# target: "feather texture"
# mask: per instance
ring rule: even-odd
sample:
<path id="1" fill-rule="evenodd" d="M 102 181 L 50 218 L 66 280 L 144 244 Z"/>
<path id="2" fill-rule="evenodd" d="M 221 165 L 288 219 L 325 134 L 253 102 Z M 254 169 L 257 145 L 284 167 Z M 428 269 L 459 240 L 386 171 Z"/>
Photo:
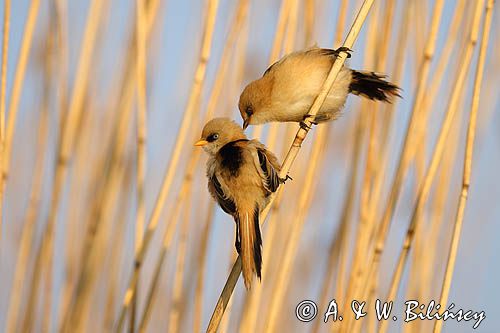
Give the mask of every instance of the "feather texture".
<path id="1" fill-rule="evenodd" d="M 210 155 L 207 165 L 208 188 L 210 193 L 224 211 L 235 219 L 236 227 L 236 237 L 235 246 L 242 258 L 243 274 L 246 288 L 250 288 L 254 274 L 261 278 L 262 256 L 262 241 L 259 222 L 260 209 L 267 204 L 269 195 L 277 190 L 280 184 L 284 182 L 279 176 L 280 165 L 277 159 L 263 144 L 256 140 L 248 140 L 239 135 L 225 133 L 217 130 L 210 122 L 208 128 L 204 130 L 203 140 L 206 136 L 216 133 L 223 138 L 230 138 L 235 137 L 236 139 L 218 142 L 222 139 L 207 143 L 207 151 Z M 228 124 L 220 120 L 215 120 L 215 124 L 223 128 L 230 128 Z M 240 127 L 234 129 L 240 131 Z"/>

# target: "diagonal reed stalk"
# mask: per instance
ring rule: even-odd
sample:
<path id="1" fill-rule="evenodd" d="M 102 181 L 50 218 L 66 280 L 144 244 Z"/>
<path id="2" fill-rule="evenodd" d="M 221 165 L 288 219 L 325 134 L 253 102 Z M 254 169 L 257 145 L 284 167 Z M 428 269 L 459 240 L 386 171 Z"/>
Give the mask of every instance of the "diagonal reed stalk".
<path id="1" fill-rule="evenodd" d="M 33 35 L 36 24 L 39 11 L 40 0 L 32 0 L 30 3 L 24 29 L 20 52 L 18 58 L 14 80 L 12 87 L 8 113 L 7 126 L 5 132 L 4 148 L 3 149 L 4 157 L 2 169 L 3 185 L 8 179 L 12 149 L 14 132 L 17 118 L 18 108 L 22 90 L 29 55 L 33 39 Z"/>
<path id="2" fill-rule="evenodd" d="M 235 298 L 231 298 L 228 305 L 226 309 L 226 315 L 223 319 L 219 328 L 219 333 L 228 333 L 228 329 L 229 327 L 231 310 L 232 310 L 234 302 L 235 302 Z M 232 268 L 231 267 L 231 263 L 236 259 L 236 255 L 233 251 L 231 254 L 229 258 L 228 269 Z"/>
<path id="3" fill-rule="evenodd" d="M 208 238 L 213 225 L 214 217 L 215 201 L 210 201 L 207 212 L 209 212 L 206 216 L 206 220 L 204 223 L 204 228 L 202 233 L 202 237 L 198 254 L 198 269 L 196 283 L 196 287 L 194 308 L 193 331 L 196 332 L 201 332 L 201 324 L 203 311 L 204 279 L 206 272 L 206 266 L 208 246 Z"/>
<path id="4" fill-rule="evenodd" d="M 40 117 L 37 138 L 38 143 L 36 160 L 34 166 L 34 172 L 29 199 L 29 204 L 25 216 L 15 269 L 6 321 L 5 332 L 14 332 L 19 325 L 18 320 L 22 302 L 23 287 L 26 283 L 25 277 L 26 277 L 30 262 L 30 256 L 33 252 L 36 227 L 36 222 L 37 212 L 39 214 L 44 172 L 45 172 L 45 156 L 44 152 L 47 148 L 49 121 L 49 89 L 51 86 L 51 68 L 48 63 L 49 58 L 48 54 L 44 54 L 44 62 L 43 66 L 44 72 L 44 86 L 43 99 L 41 104 Z"/>
<path id="5" fill-rule="evenodd" d="M 210 56 L 210 52 L 218 4 L 219 0 L 209 0 L 207 13 L 205 21 L 204 33 L 199 61 L 187 107 L 185 111 L 172 156 L 166 173 L 150 219 L 145 233 L 134 260 L 134 267 L 123 301 L 118 318 L 115 331 L 121 332 L 124 323 L 125 315 L 130 305 L 135 292 L 135 286 L 137 282 L 140 269 L 143 263 L 144 258 L 157 227 L 163 206 L 169 192 L 175 170 L 179 161 L 181 152 L 185 144 L 191 124 L 195 114 L 205 77 L 207 64 Z"/>
<path id="6" fill-rule="evenodd" d="M 190 201 L 186 199 L 183 217 L 177 216 L 176 220 L 182 220 L 180 228 L 177 252 L 177 256 L 175 264 L 175 274 L 173 279 L 171 304 L 168 319 L 168 332 L 175 333 L 179 332 L 181 327 L 181 309 L 183 301 L 182 297 L 183 295 L 185 268 L 185 262 L 190 215 L 190 211 L 189 207 Z M 192 182 L 185 182 L 186 186 L 186 198 L 190 197 L 193 191 Z M 165 252 L 169 250 L 167 244 Z M 156 289 L 152 292 L 156 294 Z M 183 210 L 179 209 L 179 213 Z"/>
<path id="7" fill-rule="evenodd" d="M 207 332 L 214 332 L 216 331 L 231 295 L 241 272 L 241 259 L 239 256 L 235 263 L 217 303 L 208 327 Z M 309 117 L 306 118 L 305 122 L 307 126 L 311 126 L 311 121 L 317 113 L 326 98 L 331 87 L 344 63 L 347 58 L 347 53 L 341 52 L 339 56 L 335 61 L 323 85 L 320 93 L 315 100 L 308 113 Z M 286 176 L 299 152 L 303 141 L 307 135 L 309 130 L 306 128 L 300 128 L 287 154 L 282 166 L 280 173 L 280 177 L 286 177 Z M 365 0 L 363 3 L 343 45 L 351 49 L 367 16 L 374 0 Z M 266 207 L 261 213 L 260 220 L 264 221 L 268 213 L 277 194 L 274 194 Z"/>
<path id="8" fill-rule="evenodd" d="M 493 0 L 487 0 L 479 54 L 474 83 L 473 92 L 467 137 L 464 159 L 464 164 L 462 186 L 453 229 L 453 234 L 448 257 L 439 303 L 443 309 L 447 306 L 448 298 L 452 280 L 460 238 L 463 223 L 464 213 L 470 185 L 473 152 L 480 95 L 483 78 L 485 61 L 492 19 L 494 2 Z M 436 321 L 434 328 L 434 333 L 440 333 L 442 328 L 443 322 Z M 471 43 L 476 41 L 478 37 L 471 34 Z M 476 28 L 474 32 L 479 33 L 479 28 Z"/>
<path id="9" fill-rule="evenodd" d="M 414 237 L 416 228 L 418 227 L 418 222 L 421 221 L 420 215 L 429 193 L 431 186 L 445 147 L 445 143 L 455 115 L 459 109 L 458 104 L 460 100 L 461 91 L 465 83 L 467 74 L 471 64 L 472 56 L 477 40 L 478 32 L 483 4 L 483 1 L 478 1 L 474 13 L 474 18 L 468 45 L 466 45 L 460 66 L 460 70 L 456 79 L 454 87 L 442 126 L 439 132 L 438 140 L 432 154 L 430 165 L 426 171 L 423 182 L 419 187 L 416 203 L 413 212 L 412 218 L 407 230 L 404 241 L 392 279 L 391 285 L 387 299 L 394 300 L 397 292 L 408 256 Z M 387 323 L 381 322 L 381 331 L 385 332 Z"/>
<path id="10" fill-rule="evenodd" d="M 137 106 L 136 128 L 137 152 L 136 181 L 137 179 L 137 206 L 135 236 L 135 254 L 136 256 L 143 237 L 145 221 L 145 191 L 144 186 L 146 174 L 146 151 L 147 127 L 146 74 L 146 60 L 146 41 L 147 37 L 146 24 L 146 4 L 145 0 L 136 0 L 136 58 Z M 134 333 L 137 308 L 138 290 L 137 292 L 139 282 L 135 286 L 136 292 L 132 302 L 130 326 L 129 332 Z"/>
<path id="11" fill-rule="evenodd" d="M 4 187 L 3 166 L 5 158 L 4 152 L 5 138 L 5 116 L 6 94 L 8 55 L 9 38 L 10 18 L 10 0 L 4 0 L 3 32 L 2 39 L 2 51 L 0 75 L 0 244 L 2 244 L 3 211 Z"/>

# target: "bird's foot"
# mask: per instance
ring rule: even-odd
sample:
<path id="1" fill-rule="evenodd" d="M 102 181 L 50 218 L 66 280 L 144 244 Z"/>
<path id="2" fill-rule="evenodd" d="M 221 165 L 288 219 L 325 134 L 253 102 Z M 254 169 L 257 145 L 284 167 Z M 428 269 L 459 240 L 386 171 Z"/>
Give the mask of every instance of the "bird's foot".
<path id="1" fill-rule="evenodd" d="M 308 114 L 306 115 L 305 115 L 303 119 L 299 124 L 301 128 L 307 131 L 309 131 L 312 127 L 306 123 L 306 120 L 310 120 L 308 121 L 312 124 L 310 125 L 318 125 L 318 122 L 315 121 L 315 116 L 312 116 Z"/>
<path id="2" fill-rule="evenodd" d="M 335 50 L 337 58 L 340 54 L 340 52 L 344 52 L 347 53 L 347 58 L 351 58 L 351 52 L 353 52 L 350 48 L 346 47 L 340 47 L 336 49 Z"/>
<path id="3" fill-rule="evenodd" d="M 300 128 L 305 129 L 303 130 L 309 131 L 311 128 L 311 126 L 310 126 L 303 121 L 302 120 L 299 124 Z"/>
<path id="4" fill-rule="evenodd" d="M 279 180 L 281 184 L 285 184 L 287 180 L 292 180 L 294 179 L 287 174 L 286 177 L 282 178 L 279 178 Z"/>

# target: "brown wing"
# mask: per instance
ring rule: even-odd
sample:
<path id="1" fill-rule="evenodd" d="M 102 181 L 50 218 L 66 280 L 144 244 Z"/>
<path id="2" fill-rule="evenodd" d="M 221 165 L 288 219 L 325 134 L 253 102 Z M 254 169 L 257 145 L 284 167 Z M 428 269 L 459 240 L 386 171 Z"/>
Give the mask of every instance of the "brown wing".
<path id="1" fill-rule="evenodd" d="M 225 195 L 221 185 L 217 178 L 215 174 L 209 177 L 208 187 L 211 194 L 223 210 L 225 212 L 228 214 L 233 215 L 236 213 L 236 207 L 234 201 Z"/>
<path id="2" fill-rule="evenodd" d="M 284 180 L 279 177 L 280 166 L 278 161 L 274 154 L 268 150 L 266 148 L 263 144 L 255 140 L 252 140 L 248 143 L 256 148 L 258 160 L 258 168 L 261 170 L 264 182 L 264 185 L 269 192 L 275 192 L 278 188 L 280 184 L 284 183 Z"/>

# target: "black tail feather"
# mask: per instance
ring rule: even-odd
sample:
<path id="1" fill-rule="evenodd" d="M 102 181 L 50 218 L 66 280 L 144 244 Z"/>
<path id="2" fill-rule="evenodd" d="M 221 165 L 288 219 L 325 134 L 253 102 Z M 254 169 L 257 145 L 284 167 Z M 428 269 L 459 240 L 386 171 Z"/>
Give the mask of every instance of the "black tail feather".
<path id="1" fill-rule="evenodd" d="M 260 230 L 259 217 L 259 210 L 257 206 L 254 211 L 254 215 L 253 217 L 256 239 L 256 240 L 254 244 L 254 251 L 253 255 L 256 269 L 256 274 L 260 281 L 261 280 L 262 258 L 262 239 Z"/>
<path id="2" fill-rule="evenodd" d="M 401 97 L 399 93 L 400 88 L 388 81 L 384 80 L 385 76 L 372 72 L 363 72 L 352 70 L 352 79 L 349 88 L 349 92 L 358 95 L 360 95 L 373 100 L 378 100 L 386 102 L 391 102 L 391 98 L 395 96 Z"/>

